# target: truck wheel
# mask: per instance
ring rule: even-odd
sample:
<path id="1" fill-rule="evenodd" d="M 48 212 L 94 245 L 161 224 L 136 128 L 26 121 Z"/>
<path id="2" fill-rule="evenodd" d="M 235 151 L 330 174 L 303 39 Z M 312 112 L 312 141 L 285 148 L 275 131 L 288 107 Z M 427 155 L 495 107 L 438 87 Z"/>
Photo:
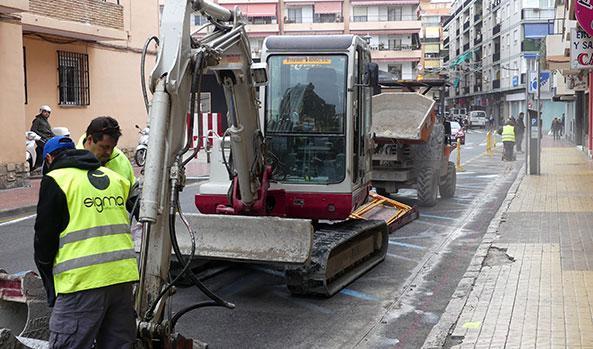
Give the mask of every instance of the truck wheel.
<path id="1" fill-rule="evenodd" d="M 430 207 L 435 205 L 437 201 L 438 187 L 438 181 L 439 179 L 435 173 L 434 169 L 430 167 L 425 167 L 420 169 L 418 173 L 416 186 L 417 188 L 417 192 L 418 204 L 421 206 Z"/>
<path id="2" fill-rule="evenodd" d="M 430 161 L 440 161 L 443 156 L 443 149 L 445 141 L 445 135 L 444 124 L 437 122 L 433 127 L 430 137 L 426 143 L 418 144 L 414 146 L 415 162 L 427 160 Z"/>
<path id="3" fill-rule="evenodd" d="M 439 188 L 440 194 L 442 198 L 450 198 L 454 196 L 456 188 L 456 168 L 454 162 L 448 162 L 447 171 L 446 175 L 442 179 Z"/>

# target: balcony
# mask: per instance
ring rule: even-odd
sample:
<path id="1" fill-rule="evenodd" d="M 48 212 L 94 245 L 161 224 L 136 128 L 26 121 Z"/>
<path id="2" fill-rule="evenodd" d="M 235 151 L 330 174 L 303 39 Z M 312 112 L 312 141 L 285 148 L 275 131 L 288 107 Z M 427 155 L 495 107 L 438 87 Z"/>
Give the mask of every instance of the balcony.
<path id="1" fill-rule="evenodd" d="M 468 29 L 469 29 L 470 23 L 469 21 L 465 22 L 463 25 L 463 29 L 464 31 Z"/>
<path id="2" fill-rule="evenodd" d="M 478 45 L 478 44 L 482 43 L 482 36 L 480 35 L 478 36 L 474 39 L 474 45 Z"/>
<path id="3" fill-rule="evenodd" d="M 446 37 L 443 42 L 444 47 L 445 46 L 449 45 L 449 39 L 450 41 L 449 37 Z"/>
<path id="4" fill-rule="evenodd" d="M 499 89 L 500 87 L 500 80 L 498 79 L 492 81 L 492 88 L 495 89 Z"/>
<path id="5" fill-rule="evenodd" d="M 493 56 L 493 62 L 497 62 L 500 61 L 500 53 L 495 53 Z"/>
<path id="6" fill-rule="evenodd" d="M 493 0 L 491 3 L 491 9 L 493 10 L 499 6 L 500 6 L 501 2 L 501 0 Z"/>
<path id="7" fill-rule="evenodd" d="M 415 62 L 420 61 L 422 55 L 422 51 L 418 49 L 413 49 L 412 46 L 401 46 L 409 49 L 400 49 L 396 48 L 392 49 L 386 49 L 380 50 L 376 49 L 371 51 L 371 59 L 374 61 L 393 61 L 391 60 L 400 61 L 406 61 Z"/>
<path id="8" fill-rule="evenodd" d="M 463 50 L 464 52 L 468 51 L 470 46 L 468 42 L 467 44 L 466 44 L 463 46 Z"/>
<path id="9" fill-rule="evenodd" d="M 8 14 L 12 13 L 25 12 L 29 10 L 29 1 L 27 0 L 2 0 L 0 3 L 0 14 Z"/>
<path id="10" fill-rule="evenodd" d="M 497 24 L 493 27 L 492 31 L 492 35 L 496 35 L 496 34 L 500 33 L 501 26 L 500 22 L 499 24 Z"/>
<path id="11" fill-rule="evenodd" d="M 481 18 L 481 14 L 478 14 L 474 15 L 474 23 L 478 22 L 480 21 L 482 17 Z"/>
<path id="12" fill-rule="evenodd" d="M 245 28 L 248 34 L 253 34 L 257 33 L 264 34 L 274 34 L 279 33 L 279 25 L 277 24 L 247 24 Z"/>
<path id="13" fill-rule="evenodd" d="M 555 15 L 555 9 L 548 9 L 530 8 L 522 9 L 521 15 L 521 19 L 527 21 L 534 20 L 539 21 L 543 20 L 554 19 Z"/>
<path id="14" fill-rule="evenodd" d="M 354 32 L 375 32 L 383 30 L 398 31 L 396 30 L 409 31 L 421 31 L 421 22 L 417 16 L 404 16 L 396 18 L 392 18 L 387 16 L 353 16 L 350 25 L 350 30 Z"/>
<path id="15" fill-rule="evenodd" d="M 303 23 L 284 23 L 284 31 L 291 34 L 300 33 L 306 34 L 312 32 L 338 32 L 342 33 L 344 30 L 344 23 L 340 22 L 327 23 L 323 22 Z M 278 28 L 276 24 L 276 32 L 278 32 Z"/>
<path id="16" fill-rule="evenodd" d="M 123 6 L 112 2 L 89 0 L 70 1 L 66 0 L 57 0 L 49 2 L 45 0 L 29 0 L 29 12 L 20 13 L 23 31 L 51 34 L 69 38 L 93 41 L 108 40 L 127 40 L 128 36 L 124 29 L 124 11 Z"/>

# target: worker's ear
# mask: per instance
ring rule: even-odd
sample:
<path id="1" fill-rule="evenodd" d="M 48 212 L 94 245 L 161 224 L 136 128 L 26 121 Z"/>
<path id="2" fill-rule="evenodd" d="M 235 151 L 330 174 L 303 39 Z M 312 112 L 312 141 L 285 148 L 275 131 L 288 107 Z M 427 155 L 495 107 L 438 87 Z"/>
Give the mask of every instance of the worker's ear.
<path id="1" fill-rule="evenodd" d="M 84 144 L 91 144 L 93 142 L 92 135 L 87 135 L 87 136 L 85 140 Z"/>

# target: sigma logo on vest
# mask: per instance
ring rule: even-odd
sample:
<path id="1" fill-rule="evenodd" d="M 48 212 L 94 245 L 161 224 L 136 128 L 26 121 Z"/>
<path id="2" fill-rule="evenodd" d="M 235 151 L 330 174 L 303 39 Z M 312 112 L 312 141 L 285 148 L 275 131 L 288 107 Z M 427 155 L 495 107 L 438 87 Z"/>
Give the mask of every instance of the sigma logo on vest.
<path id="1" fill-rule="evenodd" d="M 90 197 L 86 197 L 83 201 L 84 206 L 88 208 L 96 207 L 95 208 L 97 212 L 102 213 L 105 209 L 121 207 L 125 204 L 123 196 L 119 196 Z M 96 189 L 100 190 L 104 190 L 108 188 L 110 183 L 109 177 L 103 172 L 99 170 L 91 170 L 87 172 L 87 177 L 89 181 Z"/>
<path id="2" fill-rule="evenodd" d="M 89 197 L 85 198 L 83 202 L 85 207 L 90 208 L 94 206 L 98 213 L 102 213 L 107 207 L 107 209 L 116 207 L 120 207 L 124 206 L 124 198 L 121 196 L 107 196 L 103 197 L 95 197 L 93 198 Z"/>

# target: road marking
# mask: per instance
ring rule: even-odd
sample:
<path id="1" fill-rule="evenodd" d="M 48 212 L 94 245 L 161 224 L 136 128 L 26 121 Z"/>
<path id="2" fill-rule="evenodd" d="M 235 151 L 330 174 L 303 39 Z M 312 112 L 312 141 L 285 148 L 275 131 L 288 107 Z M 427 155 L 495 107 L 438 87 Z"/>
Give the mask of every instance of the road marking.
<path id="1" fill-rule="evenodd" d="M 399 255 L 388 253 L 387 252 L 387 256 L 398 259 L 400 259 L 408 261 L 417 262 L 417 260 L 414 260 L 414 259 Z"/>
<path id="2" fill-rule="evenodd" d="M 32 214 L 32 215 L 27 216 L 10 220 L 3 222 L 0 223 L 0 226 L 4 226 L 30 219 L 31 218 L 36 216 L 36 214 Z"/>
<path id="3" fill-rule="evenodd" d="M 496 178 L 500 175 L 494 174 L 490 175 L 481 175 L 475 177 L 477 178 Z"/>
<path id="4" fill-rule="evenodd" d="M 418 245 L 417 245 L 400 242 L 392 241 L 390 239 L 389 243 L 390 245 L 394 245 L 408 248 L 424 250 L 426 248 Z"/>
<path id="5" fill-rule="evenodd" d="M 370 301 L 380 301 L 380 299 L 372 295 L 346 288 L 344 288 L 338 293 L 345 295 L 365 300 Z"/>
<path id="6" fill-rule="evenodd" d="M 442 216 L 433 215 L 422 213 L 420 213 L 420 218 L 427 217 L 425 218 L 439 219 L 448 220 L 452 220 L 454 221 L 458 219 L 456 218 L 454 218 Z"/>
<path id="7" fill-rule="evenodd" d="M 459 172 L 458 171 L 457 176 L 463 175 L 467 175 L 474 174 L 477 172 Z"/>

